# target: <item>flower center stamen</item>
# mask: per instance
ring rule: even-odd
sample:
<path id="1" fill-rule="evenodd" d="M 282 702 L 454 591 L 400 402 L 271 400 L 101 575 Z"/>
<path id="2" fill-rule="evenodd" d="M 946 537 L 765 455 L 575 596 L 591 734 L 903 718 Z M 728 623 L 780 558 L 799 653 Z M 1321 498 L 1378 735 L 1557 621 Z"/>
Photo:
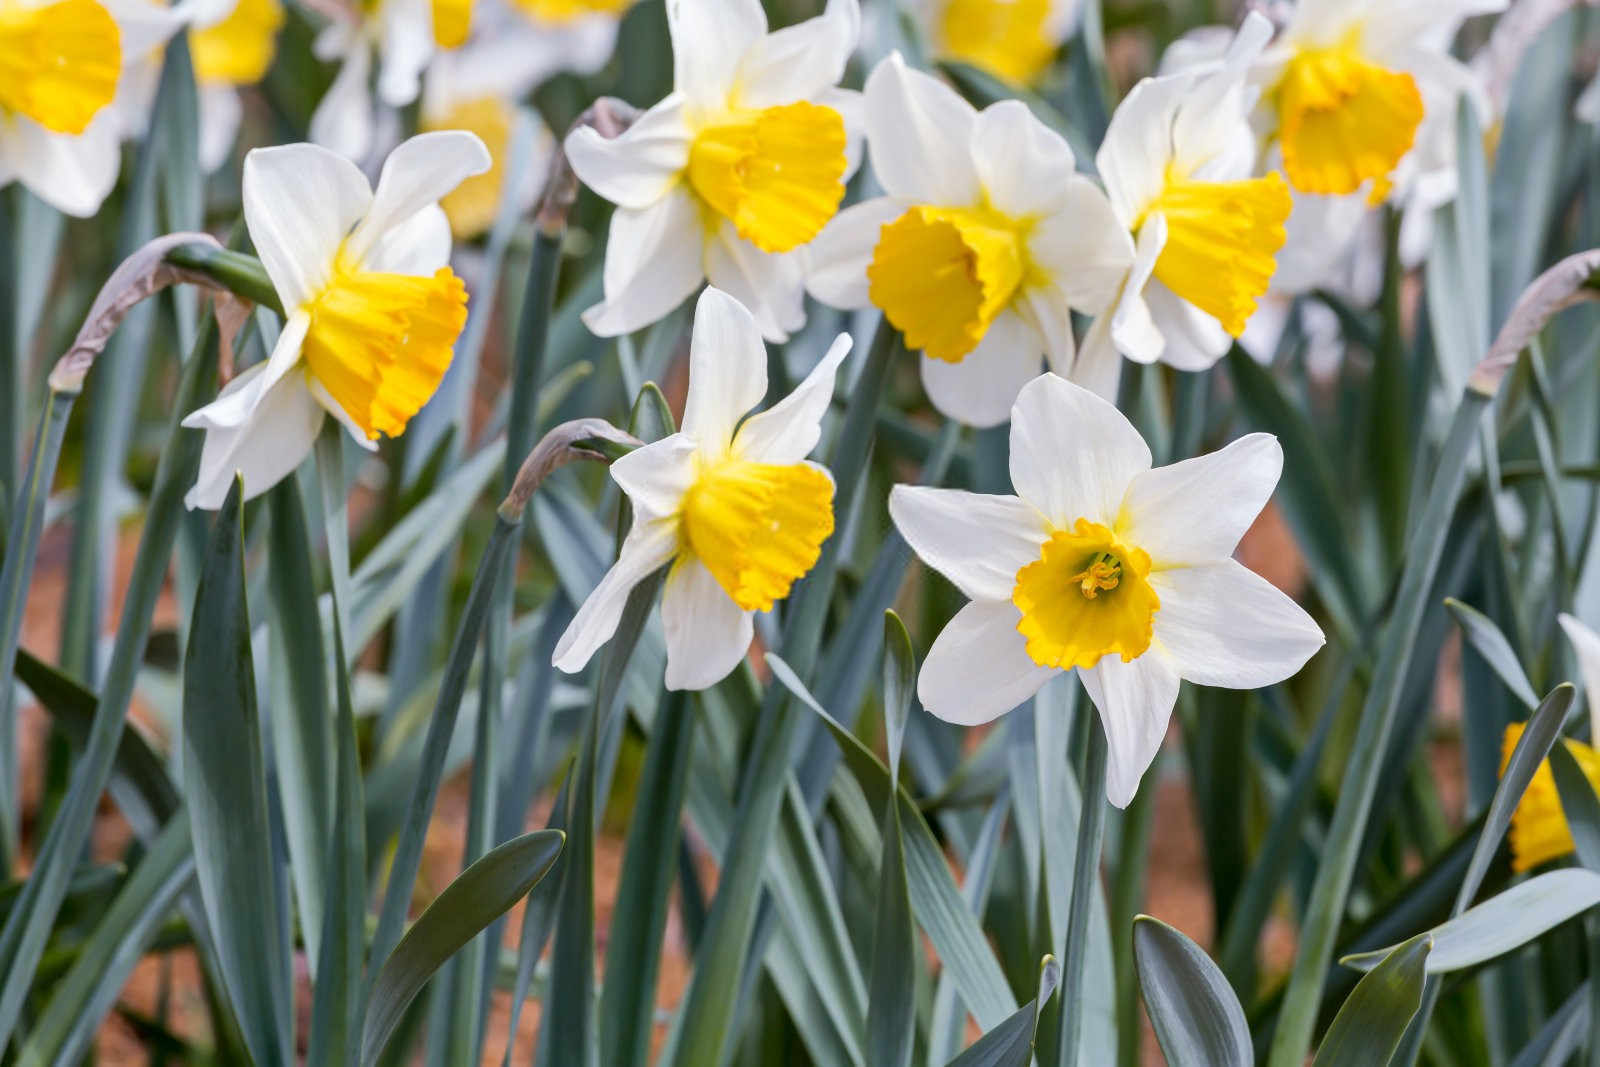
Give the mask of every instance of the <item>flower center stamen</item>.
<path id="1" fill-rule="evenodd" d="M 429 277 L 370 271 L 340 252 L 330 281 L 308 306 L 312 321 L 302 349 L 308 373 L 316 379 L 369 438 L 400 435 L 409 420 L 435 392 L 453 357 L 453 346 L 465 324 L 468 298 L 464 284 L 446 265 Z"/>
<path id="2" fill-rule="evenodd" d="M 951 209 L 917 205 L 883 228 L 868 271 L 870 299 L 905 336 L 907 346 L 947 362 L 959 362 L 979 345 L 995 318 L 1008 306 L 1027 273 L 1024 226 L 987 209 Z"/>
<path id="3" fill-rule="evenodd" d="M 114 99 L 122 65 L 120 28 L 105 7 L 93 0 L 65 0 L 39 7 L 27 7 L 9 0 L 0 0 L 0 111 L 23 114 L 51 132 L 76 135 L 83 133 L 97 113 Z"/>
<path id="4" fill-rule="evenodd" d="M 807 463 L 772 465 L 731 458 L 705 466 L 685 496 L 682 514 L 682 533 L 687 549 L 705 565 L 728 595 L 744 610 L 770 610 L 774 602 L 785 597 L 793 584 L 817 562 L 822 544 L 833 531 L 833 482 L 827 474 Z"/>
<path id="5" fill-rule="evenodd" d="M 804 102 L 769 108 L 700 130 L 691 147 L 687 174 L 692 187 L 708 207 L 733 222 L 739 235 L 766 253 L 784 253 L 811 241 L 835 213 L 844 194 L 846 134 L 843 119 L 835 109 Z"/>
<path id="6" fill-rule="evenodd" d="M 1284 179 L 1275 172 L 1260 178 L 1228 182 L 1208 182 L 1170 177 L 1161 195 L 1146 208 L 1145 216 L 1158 212 L 1166 216 L 1168 239 L 1155 265 L 1154 275 L 1178 296 L 1218 319 L 1231 336 L 1241 336 L 1260 296 L 1265 293 L 1276 268 L 1275 256 L 1286 240 L 1285 225 L 1293 203 Z"/>
<path id="7" fill-rule="evenodd" d="M 971 64 L 1018 84 L 1031 84 L 1047 68 L 1058 48 L 1046 35 L 1046 25 L 1051 12 L 1051 0 L 947 0 L 936 31 L 945 57 Z"/>
<path id="8" fill-rule="evenodd" d="M 1425 111 L 1421 95 L 1411 74 L 1387 70 L 1361 58 L 1355 37 L 1335 46 L 1302 49 L 1289 61 L 1274 91 L 1285 170 L 1295 187 L 1309 193 L 1344 195 L 1356 191 L 1364 181 L 1373 180 L 1372 198 L 1378 202 L 1388 193 L 1388 177 L 1413 143 Z"/>
<path id="9" fill-rule="evenodd" d="M 1026 640 L 1026 652 L 1037 665 L 1066 669 L 1094 667 L 1104 655 L 1117 654 L 1127 663 L 1142 654 L 1151 646 L 1154 617 L 1161 603 L 1147 580 L 1152 563 L 1144 550 L 1121 543 L 1111 529 L 1080 517 L 1071 530 L 1056 530 L 1042 548 L 1040 559 L 1018 570 L 1012 600 L 1022 614 L 1016 629 Z"/>

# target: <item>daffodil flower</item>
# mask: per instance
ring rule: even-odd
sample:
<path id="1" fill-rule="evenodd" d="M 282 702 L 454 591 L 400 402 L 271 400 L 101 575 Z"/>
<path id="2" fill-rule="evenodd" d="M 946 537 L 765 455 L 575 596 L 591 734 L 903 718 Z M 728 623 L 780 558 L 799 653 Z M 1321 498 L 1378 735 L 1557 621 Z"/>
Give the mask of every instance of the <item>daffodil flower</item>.
<path id="1" fill-rule="evenodd" d="M 1107 798 L 1120 808 L 1128 803 L 1162 743 L 1181 679 L 1205 685 L 1251 690 L 1292 676 L 1324 642 L 1319 628 L 1289 597 L 1230 557 L 1238 541 L 1270 497 L 1281 473 L 1282 450 L 1270 434 L 1250 434 L 1218 452 L 1153 470 L 1148 445 L 1113 405 L 1056 375 L 1046 373 L 1025 387 L 1017 399 L 1010 428 L 1010 474 L 1018 496 L 981 495 L 963 491 L 896 485 L 888 507 L 897 528 L 921 558 L 952 581 L 969 600 L 933 642 L 921 669 L 917 690 L 924 707 L 942 719 L 965 726 L 986 722 L 1015 707 L 1062 671 L 1076 670 L 1100 715 L 1109 746 Z"/>
<path id="2" fill-rule="evenodd" d="M 1513 814 L 1508 836 L 1511 848 L 1513 872 L 1521 873 L 1573 852 L 1576 846 L 1560 802 L 1553 774 L 1547 759 L 1536 771 Z M 1600 742 L 1600 635 L 1573 616 L 1563 613 L 1557 617 L 1574 650 L 1590 711 L 1591 742 Z M 1591 744 L 1564 738 L 1557 741 L 1566 745 L 1592 787 L 1600 792 L 1600 751 Z M 1505 729 L 1500 772 L 1502 776 L 1526 724 L 1514 722 Z"/>
<path id="3" fill-rule="evenodd" d="M 1467 16 L 1504 10 L 1508 0 L 1434 0 L 1400 4 L 1374 0 L 1299 0 L 1281 36 L 1257 61 L 1250 77 L 1264 89 L 1261 101 L 1282 152 L 1284 170 L 1295 188 L 1310 193 L 1345 195 L 1367 187 L 1374 199 L 1381 200 L 1398 165 L 1412 148 L 1425 115 L 1432 110 L 1453 120 L 1455 102 L 1471 75 L 1449 55 L 1449 46 Z"/>
<path id="4" fill-rule="evenodd" d="M 832 477 L 825 468 L 804 458 L 816 447 L 837 371 L 850 348 L 849 335 L 840 335 L 813 372 L 787 397 L 762 413 L 743 417 L 763 399 L 767 386 L 765 350 L 754 316 L 730 295 L 708 287 L 698 301 L 691 343 L 689 389 L 681 430 L 613 462 L 610 472 L 633 506 L 633 521 L 618 558 L 576 614 L 554 651 L 553 665 L 568 673 L 580 671 L 615 631 L 630 589 L 659 568 L 671 563 L 660 602 L 667 647 L 666 686 L 672 689 L 705 689 L 737 667 L 752 641 L 754 612 L 770 610 L 815 563 L 834 526 Z"/>
<path id="5" fill-rule="evenodd" d="M 489 171 L 468 179 L 441 200 L 455 238 L 465 241 L 487 232 L 497 216 L 506 180 L 506 159 L 519 121 L 518 102 L 547 71 L 516 59 L 527 59 L 525 52 L 507 50 L 505 37 L 493 30 L 457 50 L 438 56 L 426 74 L 421 101 L 419 126 L 423 131 L 461 129 L 477 135 L 488 148 L 493 162 Z M 521 112 L 533 124 L 533 150 L 511 194 L 519 211 L 528 208 L 538 194 L 555 148 L 555 139 L 535 112 Z"/>
<path id="6" fill-rule="evenodd" d="M 1018 85 L 1033 85 L 1049 67 L 1064 42 L 1071 36 L 1078 22 L 1079 0 L 915 0 L 907 6 L 920 26 L 933 54 L 940 58 L 967 63 Z"/>
<path id="7" fill-rule="evenodd" d="M 352 159 L 365 159 L 375 146 L 377 123 L 370 83 L 375 52 L 380 62 L 375 88 L 378 101 L 388 108 L 404 108 L 417 100 L 423 72 L 438 53 L 461 46 L 468 38 L 473 20 L 473 0 L 327 0 L 317 6 L 333 17 L 313 42 L 313 52 L 321 61 L 340 61 L 340 69 L 312 115 L 309 131 L 311 141 Z"/>
<path id="8" fill-rule="evenodd" d="M 242 111 L 239 92 L 262 81 L 275 57 L 277 35 L 285 19 L 281 0 L 205 0 L 193 6 L 189 42 L 199 93 L 200 115 L 199 159 L 203 170 L 214 172 L 226 158 L 236 139 Z"/>
<path id="9" fill-rule="evenodd" d="M 0 187 L 19 180 L 33 194 L 64 213 L 85 218 L 96 213 L 115 184 L 120 164 L 123 117 L 117 106 L 127 68 L 158 48 L 182 26 L 183 16 L 140 0 L 52 0 L 0 0 Z"/>
<path id="10" fill-rule="evenodd" d="M 1270 37 L 1271 25 L 1254 12 L 1245 21 L 1221 64 L 1205 70 L 1141 80 L 1115 110 L 1095 161 L 1118 220 L 1135 241 L 1135 253 L 1113 306 L 1096 320 L 1086 338 L 1072 377 L 1104 395 L 1112 395 L 1120 368 L 1117 352 L 1142 364 L 1160 360 L 1185 371 L 1210 367 L 1243 331 L 1274 274 L 1291 207 L 1290 191 L 1279 173 L 1252 178 L 1258 147 L 1247 117 L 1255 92 L 1245 81 L 1248 68 Z"/>
<path id="11" fill-rule="evenodd" d="M 1021 387 L 1039 374 L 1045 361 L 1062 370 L 1071 366 L 1074 348 L 1071 311 L 1098 312 L 1115 295 L 1133 257 L 1132 242 L 1097 186 L 1075 172 L 1073 152 L 1018 101 L 1003 101 L 978 112 L 946 86 L 891 54 L 874 69 L 865 88 L 866 129 L 875 175 L 888 194 L 842 210 L 809 249 L 808 290 L 820 301 L 841 308 L 879 307 L 911 348 L 922 350 L 921 375 L 928 395 L 940 412 L 973 426 L 991 426 L 1004 422 Z"/>
<path id="12" fill-rule="evenodd" d="M 835 87 L 860 35 L 858 0 L 830 0 L 823 15 L 770 34 L 760 0 L 667 0 L 667 10 L 675 63 L 675 89 L 620 136 L 609 140 L 590 128 L 576 129 L 566 140 L 566 153 L 580 180 L 618 207 L 611 220 L 604 271 L 604 302 L 588 310 L 583 319 L 594 333 L 606 337 L 631 332 L 663 317 L 708 280 L 748 306 L 768 340 L 781 341 L 803 324 L 803 265 L 795 251 L 813 239 L 837 210 L 852 163 L 857 95 Z"/>
<path id="13" fill-rule="evenodd" d="M 186 498 L 187 506 L 214 509 L 222 504 L 236 471 L 243 475 L 245 498 L 260 494 L 296 468 L 310 452 L 325 415 L 332 414 L 369 450 L 380 433 L 396 437 L 438 387 L 466 318 L 467 292 L 447 263 L 451 246 L 448 222 L 436 202 L 465 178 L 489 168 L 488 152 L 476 137 L 463 131 L 421 134 L 399 145 L 386 161 L 375 191 L 355 164 L 325 149 L 307 144 L 253 150 L 244 160 L 243 209 L 251 238 L 288 316 L 269 359 L 239 374 L 214 402 L 187 416 L 182 425 L 206 430 L 198 480 Z"/>

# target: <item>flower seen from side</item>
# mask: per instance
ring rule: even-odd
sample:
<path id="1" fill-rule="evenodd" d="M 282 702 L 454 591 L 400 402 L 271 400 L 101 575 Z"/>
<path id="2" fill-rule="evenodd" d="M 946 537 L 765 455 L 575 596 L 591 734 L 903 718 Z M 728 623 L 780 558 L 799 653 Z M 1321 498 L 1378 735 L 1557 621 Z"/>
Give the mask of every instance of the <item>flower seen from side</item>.
<path id="1" fill-rule="evenodd" d="M 1272 435 L 1251 434 L 1212 454 L 1153 469 L 1150 451 L 1133 426 L 1106 400 L 1051 373 L 1027 384 L 1017 399 L 1010 430 L 1010 469 L 1016 497 L 900 485 L 892 490 L 889 507 L 895 525 L 924 562 L 953 582 L 969 599 L 929 648 L 917 685 L 922 703 L 933 715 L 964 726 L 986 722 L 1012 709 L 1064 670 L 1077 672 L 1099 713 L 1109 746 L 1107 798 L 1120 808 L 1129 802 L 1162 743 L 1181 681 L 1248 690 L 1291 677 L 1324 644 L 1321 630 L 1292 599 L 1230 557 L 1236 544 L 1270 497 L 1281 473 L 1282 451 Z"/>
<path id="2" fill-rule="evenodd" d="M 835 376 L 851 345 L 848 335 L 840 335 L 815 369 L 786 399 L 745 419 L 767 392 L 766 355 L 756 322 L 748 310 L 726 293 L 708 287 L 698 300 L 692 336 L 688 393 L 681 430 L 614 461 L 610 472 L 633 506 L 633 524 L 615 563 L 580 608 L 554 650 L 553 665 L 569 673 L 580 671 L 615 631 L 630 589 L 669 563 L 660 605 L 667 646 L 666 686 L 672 689 L 705 689 L 737 667 L 752 642 L 754 612 L 770 610 L 817 561 L 822 544 L 834 532 L 833 481 L 825 467 L 805 459 L 819 441 L 821 420 L 832 398 Z"/>
<path id="3" fill-rule="evenodd" d="M 1514 812 L 1508 834 L 1514 872 L 1521 873 L 1574 852 L 1575 843 L 1561 804 L 1550 762 L 1545 759 L 1535 773 Z M 1589 706 L 1592 740 L 1600 737 L 1595 728 L 1600 725 L 1600 635 L 1573 616 L 1563 613 L 1558 619 L 1573 648 Z M 1592 787 L 1600 792 L 1600 751 L 1580 741 L 1560 737 L 1557 742 L 1566 746 Z M 1527 724 L 1514 722 L 1505 728 L 1500 771 L 1502 775 Z"/>
<path id="4" fill-rule="evenodd" d="M 1120 368 L 1118 353 L 1142 364 L 1160 360 L 1185 371 L 1210 367 L 1244 331 L 1273 276 L 1291 208 L 1290 191 L 1280 174 L 1251 177 L 1256 159 L 1255 135 L 1246 119 L 1256 91 L 1245 83 L 1248 68 L 1270 37 L 1271 26 L 1262 15 L 1251 13 L 1219 63 L 1206 70 L 1141 80 L 1117 107 L 1095 161 L 1119 222 L 1134 239 L 1134 254 L 1114 303 L 1091 327 L 1072 377 L 1106 396 L 1113 393 Z"/>
<path id="5" fill-rule="evenodd" d="M 675 89 L 618 137 L 607 139 L 591 128 L 573 130 L 564 145 L 575 173 L 598 194 L 616 205 L 607 242 L 603 302 L 585 313 L 584 322 L 601 337 L 631 332 L 663 317 L 708 280 L 749 307 L 767 340 L 781 341 L 804 324 L 801 249 L 835 215 L 852 165 L 858 97 L 836 87 L 860 34 L 858 0 L 830 0 L 822 15 L 770 34 L 760 0 L 667 0 L 675 66 Z"/>
<path id="6" fill-rule="evenodd" d="M 243 475 L 246 499 L 263 492 L 295 469 L 309 453 L 326 415 L 334 415 L 365 448 L 374 448 L 378 435 L 398 436 L 436 389 L 448 366 L 466 318 L 467 292 L 448 264 L 451 243 L 449 225 L 437 202 L 465 179 L 490 167 L 489 154 L 475 135 L 456 131 L 418 135 L 399 146 L 387 159 L 375 191 L 353 163 L 325 149 L 303 144 L 251 151 L 244 164 L 243 197 L 247 228 L 288 317 L 269 358 L 235 377 L 214 402 L 187 416 L 183 425 L 206 430 L 198 480 L 186 498 L 189 507 L 220 507 L 236 471 Z"/>
<path id="7" fill-rule="evenodd" d="M 1019 391 L 1045 364 L 1066 370 L 1074 352 L 1071 312 L 1097 312 L 1113 297 L 1133 255 L 1132 242 L 1094 182 L 1077 174 L 1068 144 L 1017 101 L 1004 101 L 977 112 L 948 87 L 892 55 L 878 65 L 865 86 L 866 129 L 873 170 L 887 194 L 841 211 L 808 250 L 810 293 L 822 302 L 845 309 L 876 305 L 921 355 L 921 375 L 930 399 L 944 414 L 973 426 L 991 426 L 1004 422 Z"/>

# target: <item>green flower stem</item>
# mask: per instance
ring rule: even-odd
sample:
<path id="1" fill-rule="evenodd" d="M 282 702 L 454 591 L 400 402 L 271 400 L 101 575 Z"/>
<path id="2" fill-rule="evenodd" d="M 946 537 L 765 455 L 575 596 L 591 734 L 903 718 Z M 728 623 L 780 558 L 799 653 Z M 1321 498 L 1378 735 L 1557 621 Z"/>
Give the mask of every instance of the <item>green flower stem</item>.
<path id="1" fill-rule="evenodd" d="M 252 255 L 196 243 L 181 246 L 168 252 L 166 258 L 173 265 L 202 274 L 245 299 L 283 315 L 285 311 L 270 278 L 259 260 Z"/>
<path id="2" fill-rule="evenodd" d="M 1095 717 L 1090 725 L 1081 778 L 1082 805 L 1064 949 L 1061 956 L 1063 963 L 1063 995 L 1060 1001 L 1058 1061 L 1064 1067 L 1076 1067 L 1082 1026 L 1084 963 L 1087 945 L 1089 921 L 1099 869 L 1105 819 L 1105 797 L 1108 751 L 1107 740 L 1102 726 Z M 1090 704 L 1082 703 L 1078 713 L 1094 718 L 1096 714 Z"/>

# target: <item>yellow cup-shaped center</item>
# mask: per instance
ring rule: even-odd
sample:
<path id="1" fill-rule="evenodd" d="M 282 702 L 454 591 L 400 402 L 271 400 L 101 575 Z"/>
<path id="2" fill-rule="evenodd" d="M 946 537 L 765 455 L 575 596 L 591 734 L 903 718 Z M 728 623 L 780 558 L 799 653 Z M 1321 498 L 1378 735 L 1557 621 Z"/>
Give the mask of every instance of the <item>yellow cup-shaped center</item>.
<path id="1" fill-rule="evenodd" d="M 119 27 L 105 7 L 94 0 L 64 0 L 38 7 L 27 7 L 5 0 L 0 0 L 0 112 L 23 114 L 53 133 L 82 134 L 96 114 L 114 99 L 123 59 Z"/>
<path id="2" fill-rule="evenodd" d="M 1012 600 L 1022 614 L 1017 629 L 1025 638 L 1027 655 L 1039 665 L 1064 669 L 1094 667 L 1104 655 L 1116 654 L 1128 662 L 1143 654 L 1150 646 L 1159 599 L 1147 580 L 1152 563 L 1146 551 L 1122 543 L 1109 528 L 1080 517 L 1071 530 L 1056 530 L 1043 546 L 1040 559 L 1022 568 L 1017 575 Z"/>
<path id="3" fill-rule="evenodd" d="M 842 117 L 833 108 L 800 102 L 766 109 L 701 129 L 691 146 L 688 175 L 691 186 L 709 208 L 733 222 L 739 235 L 765 252 L 787 252 L 810 241 L 834 215 L 844 194 L 846 134 Z"/>
<path id="4" fill-rule="evenodd" d="M 635 0 L 514 0 L 522 10 L 544 22 L 555 23 L 570 22 L 590 15 L 607 15 L 620 16 Z"/>
<path id="5" fill-rule="evenodd" d="M 1231 336 L 1240 337 L 1262 294 L 1266 291 L 1276 267 L 1275 256 L 1286 240 L 1285 225 L 1293 202 L 1283 178 L 1274 172 L 1260 178 L 1229 182 L 1171 180 L 1145 213 L 1163 213 L 1168 227 L 1167 242 L 1155 265 L 1154 274 L 1178 296 L 1218 319 Z"/>
<path id="6" fill-rule="evenodd" d="M 682 530 L 687 549 L 707 567 L 727 594 L 744 610 L 768 610 L 817 562 L 821 545 L 833 531 L 833 482 L 824 472 L 807 463 L 772 465 L 731 458 L 704 467 L 685 497 L 682 515 Z"/>
<path id="7" fill-rule="evenodd" d="M 264 77 L 274 58 L 277 34 L 284 21 L 284 12 L 279 0 L 239 0 L 232 12 L 218 23 L 191 31 L 189 41 L 197 79 L 202 84 L 243 86 L 257 83 Z"/>
<path id="8" fill-rule="evenodd" d="M 1512 853 L 1512 870 L 1520 873 L 1571 853 L 1576 846 L 1561 805 L 1552 770 L 1547 759 L 1536 771 L 1514 813 L 1508 835 Z M 1600 791 L 1600 751 L 1579 741 L 1562 739 L 1569 752 L 1575 759 L 1592 787 Z M 1505 730 L 1500 772 L 1502 776 L 1526 723 L 1511 723 Z"/>
<path id="9" fill-rule="evenodd" d="M 1031 84 L 1040 76 L 1054 58 L 1058 46 L 1046 34 L 1052 0 L 946 0 L 936 28 L 941 53 L 946 57 L 971 64 L 1018 84 Z"/>
<path id="10" fill-rule="evenodd" d="M 467 319 L 467 294 L 463 282 L 446 266 L 430 277 L 368 271 L 346 261 L 342 253 L 332 279 L 309 305 L 311 324 L 302 350 L 307 370 L 370 438 L 401 435 L 408 421 L 430 399 L 450 364 L 454 345 Z"/>
<path id="11" fill-rule="evenodd" d="M 958 362 L 978 346 L 995 318 L 1009 305 L 1027 272 L 1024 226 L 986 209 L 950 209 L 918 205 L 882 229 L 868 272 L 870 299 L 905 336 L 907 345 L 941 361 Z"/>
<path id="12" fill-rule="evenodd" d="M 1304 192 L 1342 195 L 1354 192 L 1368 179 L 1374 180 L 1374 200 L 1386 195 L 1389 175 L 1412 145 L 1425 110 L 1415 81 L 1408 73 L 1394 72 L 1364 60 L 1353 41 L 1331 47 L 1301 49 L 1288 63 L 1274 91 L 1285 169 L 1293 185 Z"/>
<path id="13" fill-rule="evenodd" d="M 509 145 L 513 121 L 511 106 L 500 97 L 486 96 L 459 101 L 440 114 L 425 116 L 421 124 L 423 130 L 466 130 L 476 134 L 483 142 L 491 155 L 491 168 L 484 173 L 467 178 L 439 201 L 450 222 L 453 234 L 460 239 L 468 239 L 486 232 L 492 225 L 498 212 L 504 174 L 502 165 Z"/>

